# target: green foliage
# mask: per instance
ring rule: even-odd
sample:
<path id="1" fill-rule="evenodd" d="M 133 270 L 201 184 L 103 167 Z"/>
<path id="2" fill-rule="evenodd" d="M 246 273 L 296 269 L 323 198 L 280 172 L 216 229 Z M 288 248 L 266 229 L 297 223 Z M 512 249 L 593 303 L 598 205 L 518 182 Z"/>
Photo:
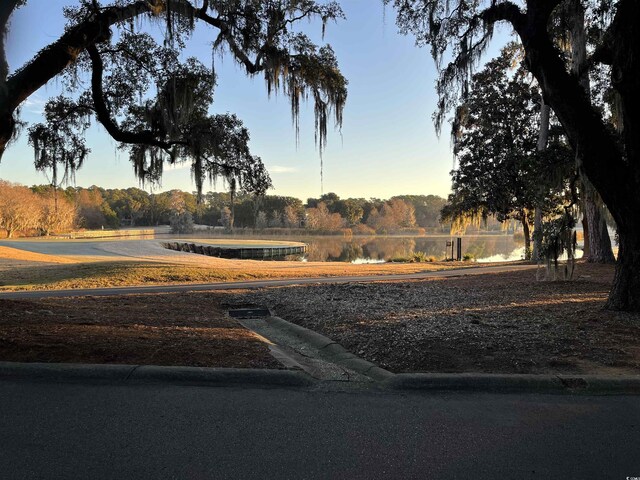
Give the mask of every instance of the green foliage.
<path id="1" fill-rule="evenodd" d="M 488 217 L 494 216 L 501 222 L 516 220 L 523 225 L 526 259 L 531 255 L 529 228 L 536 207 L 542 208 L 543 215 L 551 215 L 557 206 L 563 204 L 568 193 L 570 178 L 573 172 L 573 160 L 563 140 L 556 135 L 549 149 L 541 154 L 537 150 L 540 94 L 523 69 L 513 69 L 518 62 L 519 49 L 513 44 L 503 49 L 500 56 L 488 62 L 483 70 L 473 76 L 472 87 L 464 103 L 458 107 L 452 130 L 457 167 L 452 173 L 453 191 L 446 206 L 442 210 L 442 219 L 452 223 L 452 232 L 465 231 L 469 225 L 478 225 L 487 221 Z"/>
<path id="2" fill-rule="evenodd" d="M 397 256 L 392 258 L 389 262 L 404 263 L 429 263 L 437 261 L 436 257 L 433 256 L 421 251 L 416 251 L 406 256 Z"/>
<path id="3" fill-rule="evenodd" d="M 541 234 L 541 257 L 545 259 L 546 277 L 553 280 L 560 279 L 570 280 L 573 276 L 575 265 L 575 253 L 577 241 L 575 230 L 575 219 L 568 209 L 558 216 L 558 217 L 543 223 Z M 566 253 L 567 257 L 567 261 L 559 267 L 559 257 Z"/>
<path id="4" fill-rule="evenodd" d="M 453 182 L 453 192 L 443 213 L 443 218 L 456 223 L 496 215 L 500 221 L 511 219 L 522 220 L 528 210 L 532 210 L 536 202 L 538 186 L 542 178 L 536 166 L 536 160 L 538 94 L 522 71 L 510 72 L 517 51 L 514 47 L 504 48 L 499 57 L 487 63 L 484 69 L 473 77 L 472 88 L 464 104 L 459 106 L 452 133 L 454 139 L 457 168 L 452 172 Z"/>
<path id="5" fill-rule="evenodd" d="M 446 200 L 436 195 L 402 195 L 400 196 L 392 197 L 391 200 L 398 199 L 412 205 L 414 209 L 415 219 L 416 225 L 417 225 L 423 228 L 435 228 L 440 226 L 440 217 L 442 208 L 446 205 Z"/>

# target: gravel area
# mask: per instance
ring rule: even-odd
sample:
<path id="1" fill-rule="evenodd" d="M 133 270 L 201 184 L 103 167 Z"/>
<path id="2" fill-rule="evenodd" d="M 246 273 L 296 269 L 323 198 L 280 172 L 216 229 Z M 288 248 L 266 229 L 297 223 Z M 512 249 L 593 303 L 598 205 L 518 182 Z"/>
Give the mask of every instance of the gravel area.
<path id="1" fill-rule="evenodd" d="M 528 271 L 410 282 L 389 282 L 273 288 L 239 294 L 234 301 L 271 306 L 277 315 L 328 336 L 362 357 L 394 372 L 458 372 L 640 374 L 640 315 L 603 310 L 613 273 L 613 266 L 579 264 L 575 280 L 566 282 L 535 281 L 535 272 Z"/>

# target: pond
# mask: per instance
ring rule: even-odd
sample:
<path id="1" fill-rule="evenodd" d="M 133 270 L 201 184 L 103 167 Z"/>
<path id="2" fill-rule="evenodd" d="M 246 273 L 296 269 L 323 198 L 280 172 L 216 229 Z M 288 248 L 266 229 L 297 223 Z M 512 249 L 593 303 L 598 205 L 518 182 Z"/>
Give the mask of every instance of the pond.
<path id="1" fill-rule="evenodd" d="M 451 246 L 447 247 L 447 242 L 456 239 L 445 235 L 434 235 L 432 236 L 385 236 L 355 237 L 331 236 L 310 236 L 298 237 L 266 236 L 250 237 L 268 240 L 293 240 L 303 242 L 308 245 L 308 250 L 304 257 L 288 257 L 287 260 L 295 260 L 323 262 L 373 263 L 407 259 L 417 252 L 422 252 L 428 257 L 434 257 L 435 261 L 443 260 L 447 257 L 451 258 Z M 468 254 L 478 261 L 482 262 L 518 260 L 523 259 L 524 249 L 522 240 L 514 239 L 513 235 L 488 235 L 462 236 L 462 255 Z M 247 238 L 242 235 L 235 238 Z"/>

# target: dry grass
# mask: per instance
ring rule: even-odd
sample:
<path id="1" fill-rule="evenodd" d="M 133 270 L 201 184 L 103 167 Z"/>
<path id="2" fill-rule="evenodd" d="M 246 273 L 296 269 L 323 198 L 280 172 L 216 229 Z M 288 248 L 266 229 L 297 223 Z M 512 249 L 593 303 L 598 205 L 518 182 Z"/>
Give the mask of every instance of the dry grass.
<path id="1" fill-rule="evenodd" d="M 0 290 L 78 289 L 117 286 L 150 285 L 184 283 L 199 283 L 256 279 L 274 279 L 316 277 L 376 275 L 433 271 L 471 265 L 452 263 L 405 264 L 380 264 L 358 265 L 345 263 L 299 262 L 267 262 L 247 260 L 230 260 L 207 257 L 207 265 L 200 266 L 189 264 L 173 264 L 154 262 L 120 261 L 62 264 L 50 264 L 41 263 L 13 265 L 4 264 L 4 268 L 0 267 Z"/>
<path id="2" fill-rule="evenodd" d="M 5 246 L 0 246 L 0 261 L 4 262 L 8 261 L 12 261 L 12 264 L 20 264 L 28 262 L 50 263 L 55 264 L 64 264 L 75 263 L 74 261 L 63 257 L 32 252 Z"/>

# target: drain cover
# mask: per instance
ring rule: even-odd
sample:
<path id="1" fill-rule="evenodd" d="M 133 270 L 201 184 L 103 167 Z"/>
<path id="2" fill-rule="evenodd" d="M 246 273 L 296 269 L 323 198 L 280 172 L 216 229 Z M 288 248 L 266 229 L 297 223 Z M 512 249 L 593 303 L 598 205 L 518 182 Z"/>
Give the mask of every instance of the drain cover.
<path id="1" fill-rule="evenodd" d="M 238 318 L 245 319 L 266 317 L 271 316 L 271 312 L 266 308 L 259 308 L 247 308 L 235 309 L 229 310 L 229 315 L 234 318 Z"/>

